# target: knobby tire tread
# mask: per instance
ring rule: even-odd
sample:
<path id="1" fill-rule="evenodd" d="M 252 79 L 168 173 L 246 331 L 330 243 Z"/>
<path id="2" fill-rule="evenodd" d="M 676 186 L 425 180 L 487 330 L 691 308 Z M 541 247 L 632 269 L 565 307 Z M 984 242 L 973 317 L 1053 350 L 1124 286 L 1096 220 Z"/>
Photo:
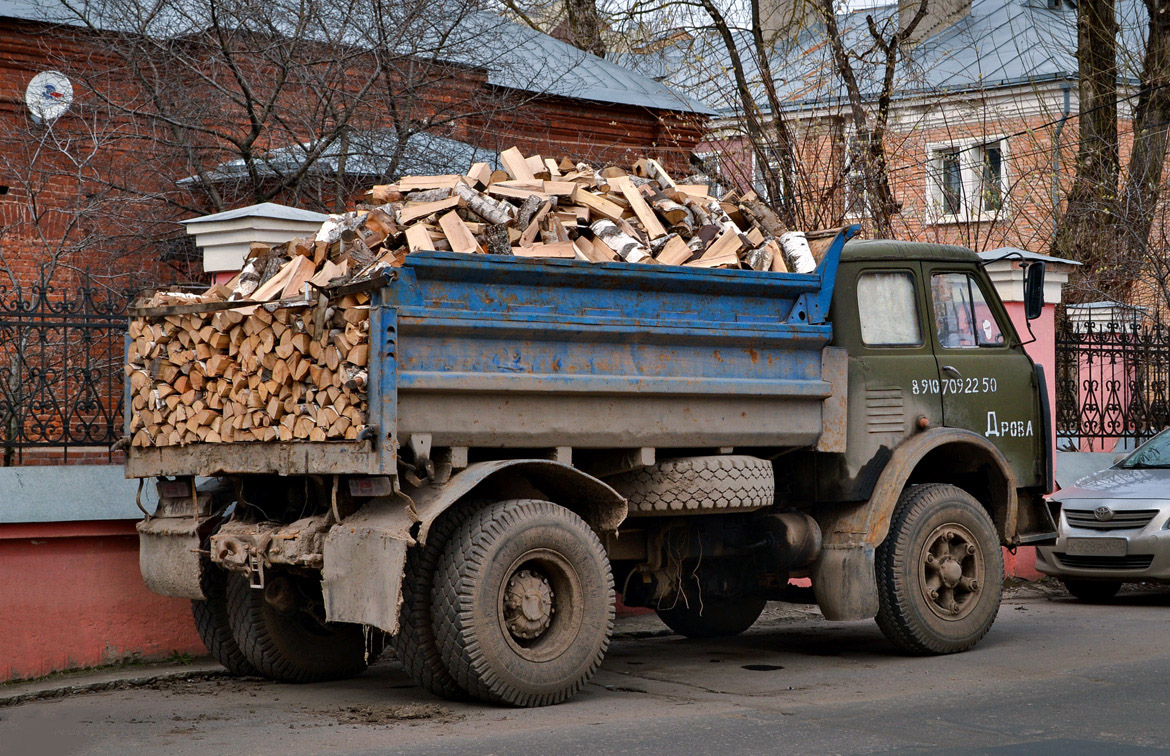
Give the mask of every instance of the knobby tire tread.
<path id="1" fill-rule="evenodd" d="M 475 504 L 460 503 L 450 508 L 432 524 L 427 534 L 426 543 L 411 550 L 408 555 L 402 586 L 402 600 L 399 630 L 393 641 L 394 652 L 409 676 L 425 690 L 437 696 L 448 699 L 466 698 L 468 694 L 450 673 L 440 651 L 436 640 L 432 611 L 434 581 L 444 549 L 459 528 L 475 510 Z"/>
<path id="2" fill-rule="evenodd" d="M 229 620 L 227 597 L 227 575 L 215 566 L 204 565 L 201 581 L 206 600 L 192 600 L 192 612 L 196 629 L 210 655 L 235 676 L 259 676 L 259 672 L 245 657 L 234 638 Z"/>
<path id="3" fill-rule="evenodd" d="M 904 491 L 895 508 L 886 540 L 877 548 L 875 556 L 880 609 L 875 619 L 883 633 L 896 647 L 911 654 L 928 655 L 952 653 L 972 647 L 990 631 L 995 616 L 961 648 L 952 648 L 942 644 L 914 626 L 911 588 L 903 592 L 898 590 L 894 578 L 902 572 L 907 560 L 917 560 L 917 554 L 907 553 L 911 545 L 898 536 L 904 532 L 907 520 L 925 516 L 941 497 L 963 499 L 974 506 L 994 533 L 994 525 L 980 503 L 964 490 L 948 484 L 925 484 L 912 487 Z M 986 554 L 984 558 L 1000 564 L 999 574 L 1002 582 L 1002 561 L 997 540 L 993 553 Z"/>
<path id="4" fill-rule="evenodd" d="M 229 578 L 227 589 L 229 616 L 234 637 L 243 655 L 261 675 L 277 681 L 293 683 L 311 683 L 350 677 L 361 673 L 367 666 L 365 658 L 349 660 L 329 665 L 325 668 L 311 669 L 300 664 L 300 659 L 286 654 L 281 650 L 263 616 L 263 591 L 251 589 L 247 580 L 237 574 Z M 308 652 L 314 654 L 316 660 L 324 659 L 332 649 L 322 647 Z"/>
<path id="5" fill-rule="evenodd" d="M 590 547 L 604 558 L 604 548 L 591 528 L 574 513 L 553 503 L 539 500 L 514 500 L 486 507 L 475 512 L 462 523 L 444 551 L 435 581 L 434 629 L 438 644 L 452 676 L 463 690 L 482 700 L 522 707 L 544 706 L 559 703 L 575 695 L 588 681 L 600 666 L 607 652 L 614 625 L 614 593 L 612 575 L 606 570 L 609 609 L 604 639 L 585 673 L 571 686 L 553 693 L 542 694 L 522 691 L 506 685 L 487 666 L 474 631 L 474 615 L 477 609 L 468 591 L 462 591 L 461 587 L 470 585 L 486 571 L 486 545 L 500 539 L 513 528 L 531 516 L 545 514 L 558 518 L 588 537 Z"/>

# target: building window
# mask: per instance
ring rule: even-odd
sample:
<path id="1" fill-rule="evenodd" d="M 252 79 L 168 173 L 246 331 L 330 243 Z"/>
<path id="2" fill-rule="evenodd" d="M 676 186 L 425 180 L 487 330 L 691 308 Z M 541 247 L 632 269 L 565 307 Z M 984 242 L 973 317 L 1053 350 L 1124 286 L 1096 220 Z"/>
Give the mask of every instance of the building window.
<path id="1" fill-rule="evenodd" d="M 963 196 L 962 176 L 960 160 L 960 152 L 956 150 L 948 150 L 939 152 L 942 198 L 942 212 L 949 215 L 957 215 L 962 212 Z"/>
<path id="2" fill-rule="evenodd" d="M 854 132 L 850 132 L 846 136 L 844 142 L 844 154 L 843 189 L 845 217 L 856 218 L 863 218 L 866 214 L 868 203 L 868 195 L 863 160 L 861 152 L 863 148 Z"/>
<path id="3" fill-rule="evenodd" d="M 982 155 L 982 211 L 987 212 L 997 212 L 1002 208 L 1003 190 L 1003 154 L 1001 146 L 997 143 L 993 145 L 985 145 L 980 148 Z"/>
<path id="4" fill-rule="evenodd" d="M 995 220 L 1001 216 L 1007 203 L 1007 163 L 1006 142 L 1002 140 L 933 146 L 931 150 L 931 175 L 927 177 L 932 221 L 947 223 Z"/>

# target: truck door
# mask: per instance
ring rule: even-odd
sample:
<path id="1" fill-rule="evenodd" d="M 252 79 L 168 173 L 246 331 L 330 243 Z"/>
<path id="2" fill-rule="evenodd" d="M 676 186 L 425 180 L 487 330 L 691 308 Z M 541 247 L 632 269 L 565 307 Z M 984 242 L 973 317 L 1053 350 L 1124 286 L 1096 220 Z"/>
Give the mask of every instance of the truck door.
<path id="1" fill-rule="evenodd" d="M 971 430 L 993 442 L 1011 463 L 1020 483 L 1026 485 L 1036 478 L 1035 460 L 1040 459 L 1041 429 L 1036 427 L 1038 421 L 1033 366 L 1020 345 L 998 297 L 986 288 L 987 282 L 970 270 L 949 269 L 943 264 L 926 264 L 933 317 L 932 328 L 942 396 L 944 422 L 946 426 Z"/>
<path id="2" fill-rule="evenodd" d="M 906 437 L 915 433 L 921 417 L 932 427 L 941 421 L 941 408 L 938 395 L 939 377 L 928 330 L 931 320 L 923 288 L 921 267 L 916 262 L 892 267 L 885 266 L 860 269 L 855 282 L 860 340 L 849 350 L 863 382 L 865 416 L 864 433 L 850 442 L 871 455 L 880 447 L 894 448 Z M 851 403 L 862 397 L 851 397 Z"/>

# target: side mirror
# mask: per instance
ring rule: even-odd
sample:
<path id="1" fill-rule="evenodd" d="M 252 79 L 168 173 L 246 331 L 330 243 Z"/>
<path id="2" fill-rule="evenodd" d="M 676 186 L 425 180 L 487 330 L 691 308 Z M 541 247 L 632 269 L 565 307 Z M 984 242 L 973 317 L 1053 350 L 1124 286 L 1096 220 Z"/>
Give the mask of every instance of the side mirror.
<path id="1" fill-rule="evenodd" d="M 1030 321 L 1039 318 L 1043 311 L 1044 303 L 1044 286 L 1045 266 L 1044 262 L 1034 262 L 1029 264 L 1025 270 L 1024 294 L 1026 319 Z"/>

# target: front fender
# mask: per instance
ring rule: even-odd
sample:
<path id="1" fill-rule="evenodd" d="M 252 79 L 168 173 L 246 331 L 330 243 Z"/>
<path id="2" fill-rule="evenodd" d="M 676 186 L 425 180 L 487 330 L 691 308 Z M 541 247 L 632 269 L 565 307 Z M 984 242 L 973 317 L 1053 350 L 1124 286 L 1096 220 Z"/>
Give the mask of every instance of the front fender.
<path id="1" fill-rule="evenodd" d="M 933 482 L 949 482 L 948 475 L 959 471 L 945 468 L 924 470 L 919 469 L 925 458 L 933 453 L 938 465 L 962 464 L 972 467 L 985 464 L 990 468 L 988 486 L 993 500 L 983 502 L 990 512 L 1004 543 L 1010 544 L 1015 537 L 1018 513 L 1018 501 L 1016 479 L 1008 461 L 996 446 L 985 438 L 969 430 L 953 428 L 934 428 L 914 436 L 896 448 L 879 476 L 868 501 L 840 511 L 826 529 L 826 541 L 840 544 L 875 547 L 882 543 L 888 534 L 893 512 L 903 490 L 917 471 L 919 480 Z"/>

